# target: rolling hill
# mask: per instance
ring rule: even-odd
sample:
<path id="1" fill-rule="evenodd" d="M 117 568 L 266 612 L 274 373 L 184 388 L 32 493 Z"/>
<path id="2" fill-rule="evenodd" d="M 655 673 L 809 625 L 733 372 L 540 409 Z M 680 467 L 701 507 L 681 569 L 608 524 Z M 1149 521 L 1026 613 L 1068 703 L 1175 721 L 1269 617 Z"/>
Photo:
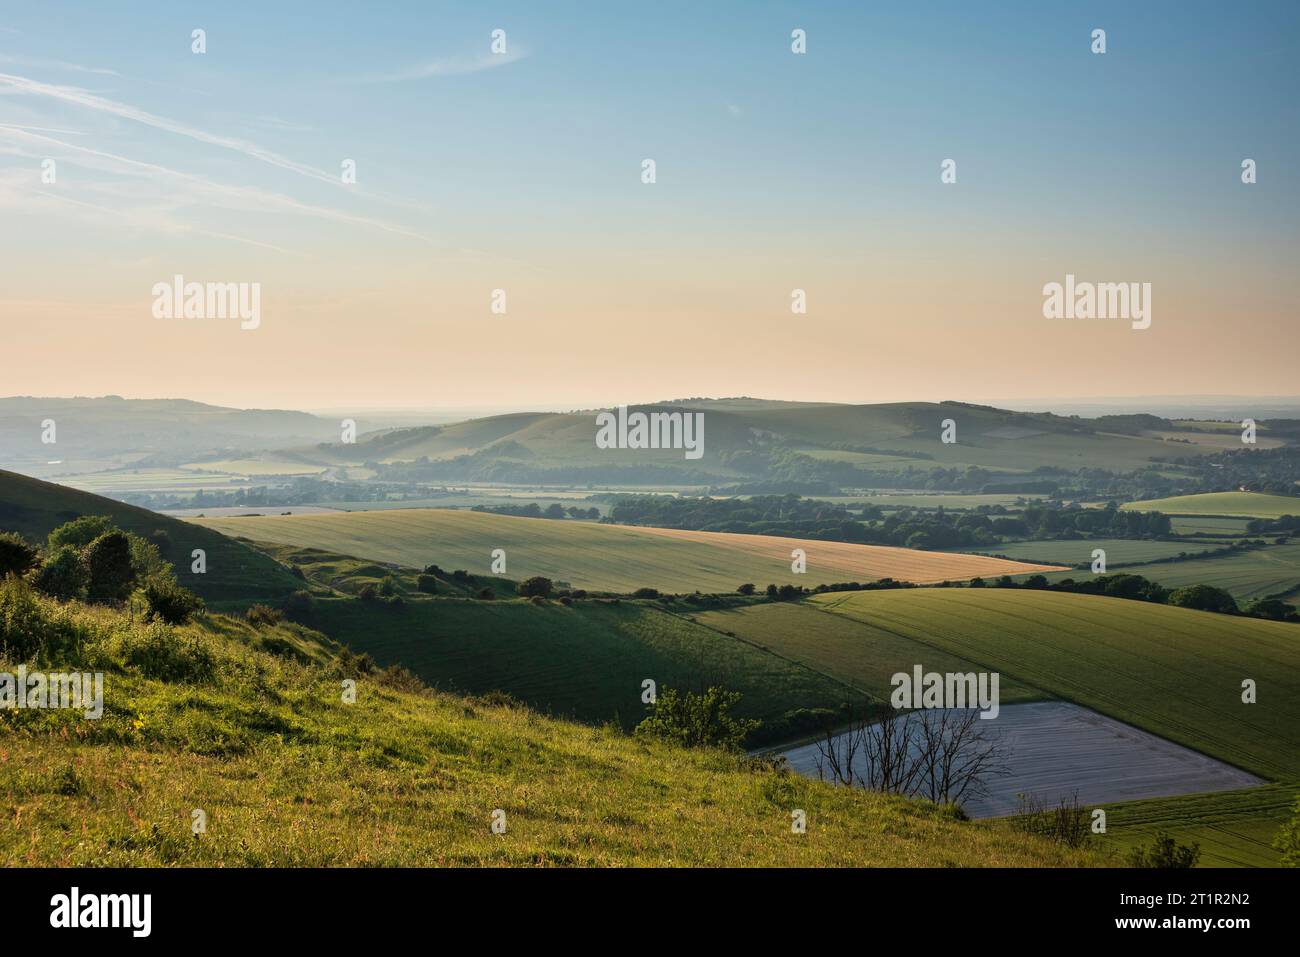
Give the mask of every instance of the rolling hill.
<path id="1" fill-rule="evenodd" d="M 179 582 L 215 604 L 246 605 L 256 601 L 279 601 L 302 585 L 281 565 L 264 554 L 215 531 L 106 498 L 5 471 L 0 471 L 0 531 L 16 531 L 35 543 L 42 543 L 53 528 L 82 515 L 106 515 L 120 528 L 148 537 L 158 530 L 167 534 L 160 546 L 163 556 L 174 565 Z M 193 549 L 204 549 L 208 568 L 204 575 L 191 572 Z"/>
<path id="2" fill-rule="evenodd" d="M 209 616 L 189 625 L 159 629 L 104 610 L 41 604 L 37 616 L 76 631 L 83 652 L 105 670 L 111 693 L 97 722 L 65 708 L 3 711 L 0 775 L 0 866 L 687 866 L 1085 866 L 1107 862 L 1092 849 L 1071 850 L 998 824 L 966 822 L 937 807 L 809 780 L 739 755 L 630 738 L 617 729 L 570 724 L 500 700 L 473 699 L 422 690 L 400 673 L 356 671 L 329 643 L 300 626 Z M 355 703 L 343 701 L 340 678 L 357 680 Z M 794 833 L 790 823 L 795 810 L 806 813 L 807 833 Z M 192 808 L 205 815 L 202 834 L 191 831 Z M 504 814 L 504 834 L 490 828 L 497 812 Z M 0 599 L 13 600 L 13 583 L 0 587 Z"/>
<path id="3" fill-rule="evenodd" d="M 919 583 L 1025 573 L 1050 567 L 975 556 L 889 547 L 712 532 L 697 532 L 518 517 L 447 509 L 396 510 L 284 516 L 248 516 L 192 520 L 203 527 L 251 540 L 317 548 L 330 552 L 417 567 L 432 563 L 486 573 L 494 548 L 507 551 L 507 576 L 518 580 L 538 574 L 590 590 L 629 592 L 643 586 L 678 592 L 732 592 L 744 581 L 760 585 L 798 581 L 809 586 L 844 581 L 872 581 L 887 577 Z M 791 573 L 791 550 L 804 547 L 809 565 L 804 576 Z"/>
<path id="4" fill-rule="evenodd" d="M 1238 491 L 1234 492 L 1215 492 L 1138 501 L 1124 504 L 1120 507 L 1127 510 L 1156 511 L 1172 515 L 1242 517 L 1251 518 L 1278 518 L 1284 515 L 1300 515 L 1300 497 Z"/>

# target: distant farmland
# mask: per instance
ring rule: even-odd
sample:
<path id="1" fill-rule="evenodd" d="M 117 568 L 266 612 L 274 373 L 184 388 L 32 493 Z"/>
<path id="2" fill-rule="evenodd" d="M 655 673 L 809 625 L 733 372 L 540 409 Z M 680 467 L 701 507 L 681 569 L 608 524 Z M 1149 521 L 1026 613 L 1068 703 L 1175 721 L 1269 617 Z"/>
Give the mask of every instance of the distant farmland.
<path id="1" fill-rule="evenodd" d="M 1214 492 L 1132 502 L 1121 505 L 1122 510 L 1157 511 L 1172 515 L 1206 515 L 1257 518 L 1275 518 L 1285 515 L 1300 515 L 1300 497 L 1285 496 L 1251 492 Z"/>
<path id="2" fill-rule="evenodd" d="M 591 590 L 630 591 L 643 586 L 678 592 L 731 592 L 742 582 L 815 584 L 854 580 L 867 582 L 887 577 L 921 583 L 1018 574 L 1057 568 L 961 554 L 762 536 L 618 526 L 563 520 L 534 519 L 446 509 L 427 509 L 291 516 L 256 516 L 194 520 L 231 536 L 305 547 L 415 567 L 435 563 L 447 569 L 463 568 L 474 573 L 488 573 L 494 548 L 507 550 L 506 576 L 517 580 L 539 574 Z M 808 573 L 799 576 L 791 572 L 791 550 L 805 548 Z"/>

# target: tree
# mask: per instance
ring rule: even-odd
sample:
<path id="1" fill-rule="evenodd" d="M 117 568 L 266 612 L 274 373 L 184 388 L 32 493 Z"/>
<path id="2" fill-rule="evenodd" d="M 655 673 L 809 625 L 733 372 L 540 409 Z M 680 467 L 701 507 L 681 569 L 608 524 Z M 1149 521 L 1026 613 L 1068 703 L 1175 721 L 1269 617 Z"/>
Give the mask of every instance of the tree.
<path id="1" fill-rule="evenodd" d="M 649 587 L 642 587 L 633 592 L 632 597 L 638 599 L 657 599 L 661 596 L 657 589 Z"/>
<path id="2" fill-rule="evenodd" d="M 755 591 L 755 587 L 753 583 L 744 583 L 737 588 L 737 592 L 742 595 L 753 595 Z"/>
<path id="3" fill-rule="evenodd" d="M 537 575 L 521 582 L 518 588 L 518 594 L 525 598 L 537 597 L 546 598 L 551 594 L 553 582 L 548 578 Z"/>
<path id="4" fill-rule="evenodd" d="M 1135 847 L 1130 851 L 1129 862 L 1131 866 L 1141 868 L 1185 869 L 1194 867 L 1200 858 L 1200 848 L 1198 843 L 1187 845 L 1178 844 L 1171 835 L 1158 831 L 1150 847 Z"/>
<path id="5" fill-rule="evenodd" d="M 93 602 L 120 602 L 130 594 L 135 577 L 132 561 L 131 541 L 124 532 L 113 530 L 101 534 L 85 547 L 83 554 L 87 571 L 87 599 Z"/>
<path id="6" fill-rule="evenodd" d="M 669 740 L 686 747 L 720 747 L 731 750 L 738 750 L 747 736 L 761 724 L 754 719 L 738 719 L 731 716 L 731 709 L 742 699 L 740 694 L 713 685 L 704 694 L 684 693 L 665 687 L 657 695 L 650 715 L 635 728 L 635 734 Z"/>
<path id="7" fill-rule="evenodd" d="M 1297 797 L 1291 818 L 1283 826 L 1275 837 L 1272 846 L 1281 853 L 1281 862 L 1284 866 L 1293 867 L 1300 867 L 1300 797 Z"/>
<path id="8" fill-rule="evenodd" d="M 432 594 L 437 594 L 437 582 L 435 577 L 431 574 L 421 574 L 417 576 L 417 590 L 421 593 Z"/>
<path id="9" fill-rule="evenodd" d="M 60 526 L 51 531 L 47 539 L 47 548 L 52 551 L 63 545 L 69 545 L 75 548 L 84 548 L 101 535 L 114 529 L 107 516 L 100 516 L 83 516 Z"/>
<path id="10" fill-rule="evenodd" d="M 70 545 L 62 545 L 49 554 L 33 579 L 34 586 L 42 593 L 61 600 L 67 600 L 83 597 L 87 583 L 88 574 L 81 552 Z"/>
<path id="11" fill-rule="evenodd" d="M 1199 584 L 1174 590 L 1168 597 L 1169 604 L 1181 607 L 1231 614 L 1237 614 L 1239 610 L 1235 600 L 1231 594 L 1224 590 L 1210 585 Z"/>
<path id="12" fill-rule="evenodd" d="M 36 564 L 38 557 L 37 550 L 16 533 L 4 532 L 0 534 L 0 580 L 11 574 L 21 577 Z"/>

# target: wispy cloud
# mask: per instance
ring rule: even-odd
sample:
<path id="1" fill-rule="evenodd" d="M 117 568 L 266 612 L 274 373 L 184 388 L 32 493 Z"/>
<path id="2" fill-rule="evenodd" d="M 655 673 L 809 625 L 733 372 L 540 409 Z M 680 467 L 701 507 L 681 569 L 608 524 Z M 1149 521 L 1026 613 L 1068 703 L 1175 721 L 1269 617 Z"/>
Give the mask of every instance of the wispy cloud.
<path id="1" fill-rule="evenodd" d="M 402 82 L 418 80 L 436 77 L 460 75 L 475 73 L 507 65 L 527 58 L 527 53 L 516 47 L 506 53 L 498 54 L 485 54 L 475 57 L 458 56 L 437 59 L 397 72 L 376 76 L 361 78 L 354 82 L 365 84 Z"/>
<path id="2" fill-rule="evenodd" d="M 33 57 L 0 54 L 0 63 L 21 66 L 57 70 L 115 77 L 121 77 L 120 73 L 110 69 L 93 67 L 57 60 Z"/>
<path id="3" fill-rule="evenodd" d="M 102 97 L 79 88 L 45 83 L 20 76 L 0 72 L 0 86 L 27 93 L 44 96 L 137 122 L 200 142 L 228 149 L 276 167 L 337 186 L 341 185 L 338 174 L 318 169 L 295 161 L 247 141 L 210 133 L 179 121 L 158 116 L 128 105 Z"/>
<path id="4" fill-rule="evenodd" d="M 193 189 L 192 199 L 212 205 L 238 208 L 250 211 L 264 212 L 269 210 L 310 216 L 345 224 L 364 226 L 428 242 L 427 237 L 398 225 L 383 220 L 351 214 L 329 208 L 302 202 L 281 194 L 253 187 L 226 184 L 159 165 L 67 142 L 24 128 L 0 124 L 0 134 L 24 141 L 62 148 L 83 159 L 87 164 L 114 172 L 148 176 L 182 183 Z"/>

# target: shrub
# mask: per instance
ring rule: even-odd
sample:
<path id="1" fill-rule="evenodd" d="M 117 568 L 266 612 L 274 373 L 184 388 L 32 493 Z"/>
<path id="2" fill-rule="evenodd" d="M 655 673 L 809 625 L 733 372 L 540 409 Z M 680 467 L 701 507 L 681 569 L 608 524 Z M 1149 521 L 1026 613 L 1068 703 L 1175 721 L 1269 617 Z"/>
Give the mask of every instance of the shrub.
<path id="1" fill-rule="evenodd" d="M 148 580 L 140 592 L 145 605 L 145 621 L 159 619 L 168 624 L 174 625 L 185 624 L 204 609 L 204 603 L 199 597 L 181 586 L 168 576 L 156 575 Z"/>
<path id="2" fill-rule="evenodd" d="M 742 698 L 738 692 L 730 692 L 713 685 L 702 696 L 692 692 L 680 693 L 673 689 L 665 688 L 657 696 L 650 715 L 637 726 L 635 734 L 669 740 L 686 747 L 714 746 L 732 750 L 738 750 L 747 736 L 761 724 L 757 720 L 732 718 L 730 709 Z"/>
<path id="3" fill-rule="evenodd" d="M 207 646 L 198 636 L 178 634 L 172 627 L 162 622 L 156 621 L 144 627 L 120 633 L 117 640 L 117 651 L 123 664 L 137 671 L 144 677 L 157 680 L 184 683 L 202 683 L 212 681 L 216 672 L 216 660 Z"/>
<path id="4" fill-rule="evenodd" d="M 560 596 L 559 600 L 563 606 L 571 606 L 574 600 L 568 595 Z"/>
<path id="5" fill-rule="evenodd" d="M 293 621 L 300 622 L 310 620 L 314 610 L 314 600 L 309 592 L 304 590 L 297 590 L 287 597 L 283 605 L 283 610 L 286 617 Z"/>
<path id="6" fill-rule="evenodd" d="M 648 587 L 642 587 L 633 592 L 631 597 L 638 599 L 657 599 L 661 596 L 657 589 Z"/>
<path id="7" fill-rule="evenodd" d="M 36 564 L 38 557 L 37 550 L 16 533 L 0 532 L 0 580 L 11 574 L 21 576 Z"/>
<path id="8" fill-rule="evenodd" d="M 536 576 L 527 579 L 520 583 L 518 590 L 519 595 L 523 597 L 538 597 L 545 598 L 549 596 L 552 589 L 552 580 L 541 576 Z"/>
<path id="9" fill-rule="evenodd" d="M 1194 867 L 1200 858 L 1200 844 L 1184 845 L 1178 844 L 1170 835 L 1158 831 L 1150 847 L 1136 847 L 1130 851 L 1129 862 L 1132 867 L 1149 868 L 1182 869 Z"/>
<path id="10" fill-rule="evenodd" d="M 1176 589 L 1169 594 L 1168 603 L 1176 606 L 1222 613 L 1237 614 L 1239 609 L 1233 596 L 1225 590 L 1204 584 L 1200 584 Z"/>
<path id="11" fill-rule="evenodd" d="M 79 550 L 69 545 L 62 545 L 49 554 L 33 579 L 34 586 L 44 594 L 62 600 L 66 600 L 83 597 L 85 591 L 88 577 L 84 561 Z"/>
<path id="12" fill-rule="evenodd" d="M 358 597 L 364 601 L 375 601 L 378 597 L 379 591 L 373 583 L 368 583 L 358 592 Z"/>
<path id="13" fill-rule="evenodd" d="M 575 589 L 571 591 L 571 597 L 576 600 L 587 599 L 587 592 L 582 589 Z"/>
<path id="14" fill-rule="evenodd" d="M 431 574 L 420 574 L 417 578 L 417 591 L 428 594 L 437 594 L 437 579 Z"/>
<path id="15" fill-rule="evenodd" d="M 59 526 L 50 532 L 47 538 L 47 547 L 51 551 L 65 545 L 80 549 L 84 548 L 100 536 L 114 529 L 107 516 L 84 516 Z"/>
<path id="16" fill-rule="evenodd" d="M 753 595 L 755 591 L 755 585 L 752 583 L 744 583 L 737 588 L 737 592 L 742 595 Z"/>
<path id="17" fill-rule="evenodd" d="M 248 622 L 256 627 L 273 626 L 281 622 L 285 616 L 284 612 L 263 604 L 254 604 L 245 612 L 245 617 Z"/>
<path id="18" fill-rule="evenodd" d="M 495 593 L 492 588 L 486 587 L 480 590 L 477 597 L 481 600 L 490 601 L 495 599 Z"/>
<path id="19" fill-rule="evenodd" d="M 391 576 L 386 576 L 381 582 L 379 588 L 379 594 L 384 597 L 393 597 L 396 593 L 396 588 L 394 580 Z"/>
<path id="20" fill-rule="evenodd" d="M 136 576 L 132 565 L 131 542 L 125 533 L 114 530 L 103 533 L 85 547 L 83 555 L 87 571 L 87 597 L 89 601 L 113 603 L 120 602 L 129 595 Z"/>
<path id="21" fill-rule="evenodd" d="M 1272 844 L 1273 848 L 1280 852 L 1282 865 L 1290 867 L 1300 867 L 1300 796 L 1295 803 L 1292 816 L 1283 826 L 1276 835 Z"/>
<path id="22" fill-rule="evenodd" d="M 539 595 L 534 595 L 529 599 L 532 604 L 540 606 L 546 604 L 546 600 L 543 596 Z"/>

